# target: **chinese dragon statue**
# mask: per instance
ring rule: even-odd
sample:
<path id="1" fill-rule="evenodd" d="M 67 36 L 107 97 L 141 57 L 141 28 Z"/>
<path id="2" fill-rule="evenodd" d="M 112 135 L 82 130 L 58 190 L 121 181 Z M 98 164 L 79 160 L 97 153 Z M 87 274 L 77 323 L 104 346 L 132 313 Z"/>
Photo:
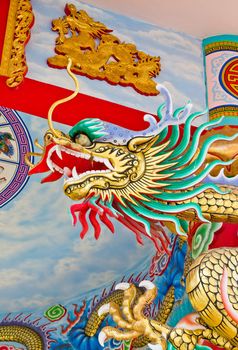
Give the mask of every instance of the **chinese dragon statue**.
<path id="1" fill-rule="evenodd" d="M 43 153 L 31 153 L 25 158 L 30 167 L 29 175 L 50 172 L 41 182 L 54 181 L 64 177 L 64 193 L 73 200 L 81 202 L 72 205 L 71 210 L 74 225 L 78 220 L 82 223 L 81 239 L 86 235 L 90 221 L 94 229 L 95 239 L 100 237 L 100 221 L 114 232 L 113 219 L 120 221 L 135 233 L 137 241 L 141 244 L 143 235 L 152 240 L 158 251 L 167 248 L 162 226 L 166 226 L 173 233 L 178 235 L 181 242 L 187 241 L 191 244 L 194 227 L 212 223 L 231 224 L 235 227 L 238 223 L 238 191 L 235 181 L 229 181 L 237 176 L 238 164 L 237 152 L 238 146 L 237 127 L 221 126 L 222 118 L 206 122 L 195 128 L 191 123 L 202 113 L 191 113 L 191 103 L 174 111 L 171 96 L 165 87 L 157 85 L 158 89 L 165 99 L 165 103 L 157 111 L 158 119 L 151 115 L 145 115 L 145 119 L 148 123 L 148 128 L 140 132 L 128 130 L 108 122 L 93 118 L 81 120 L 66 134 L 54 128 L 51 115 L 56 106 L 73 98 L 78 92 L 78 82 L 70 69 L 70 61 L 67 68 L 76 85 L 76 90 L 72 95 L 53 104 L 48 115 L 49 128 L 44 137 L 44 146 L 38 145 Z M 193 350 L 202 338 L 225 349 L 235 349 L 238 345 L 238 248 L 220 247 L 203 252 L 192 261 L 188 251 L 184 272 L 187 296 L 197 314 L 195 325 L 189 329 L 182 327 L 170 327 L 165 323 L 173 306 L 173 290 L 169 289 L 156 318 L 152 320 L 146 316 L 144 310 L 156 297 L 157 289 L 151 281 L 142 281 L 138 286 L 128 283 L 122 283 L 116 286 L 116 290 L 97 307 L 88 319 L 84 332 L 89 337 L 94 336 L 107 315 L 111 314 L 115 326 L 106 326 L 99 332 L 99 342 L 102 347 L 106 339 L 132 340 L 134 348 L 147 345 L 153 349 L 164 349 L 168 346 L 181 350 Z M 41 160 L 35 165 L 28 160 L 31 155 L 41 156 Z M 219 183 L 219 175 L 223 175 L 223 180 Z"/>

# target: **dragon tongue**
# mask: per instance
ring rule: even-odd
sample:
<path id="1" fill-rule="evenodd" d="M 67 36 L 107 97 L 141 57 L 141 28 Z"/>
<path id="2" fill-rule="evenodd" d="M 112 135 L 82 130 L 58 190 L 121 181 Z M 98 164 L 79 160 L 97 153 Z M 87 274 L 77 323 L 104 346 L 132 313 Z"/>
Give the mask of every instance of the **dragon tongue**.
<path id="1" fill-rule="evenodd" d="M 28 171 L 28 175 L 32 175 L 34 174 L 46 172 L 50 170 L 48 165 L 47 164 L 47 156 L 49 151 L 53 146 L 53 144 L 49 144 L 51 145 L 46 146 L 46 149 L 44 154 L 41 160 L 32 168 Z"/>
<path id="2" fill-rule="evenodd" d="M 49 171 L 49 167 L 48 167 L 47 163 L 46 163 L 42 161 L 40 163 L 36 165 L 31 169 L 29 170 L 28 175 L 32 175 L 34 174 L 41 173 Z"/>
<path id="3" fill-rule="evenodd" d="M 52 172 L 46 177 L 41 180 L 41 183 L 52 182 L 57 180 L 63 176 L 63 174 L 57 171 L 53 171 L 55 172 Z"/>

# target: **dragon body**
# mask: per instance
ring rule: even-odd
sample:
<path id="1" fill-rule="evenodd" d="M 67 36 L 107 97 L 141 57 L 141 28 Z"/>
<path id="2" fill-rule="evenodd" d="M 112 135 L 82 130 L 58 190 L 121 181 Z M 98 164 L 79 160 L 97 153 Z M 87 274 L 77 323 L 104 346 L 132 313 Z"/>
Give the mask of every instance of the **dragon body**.
<path id="1" fill-rule="evenodd" d="M 193 350 L 198 342 L 203 339 L 207 340 L 217 346 L 228 349 L 237 349 L 238 343 L 238 329 L 237 310 L 238 306 L 237 291 L 238 257 L 238 248 L 221 248 L 219 249 L 213 249 L 199 256 L 190 266 L 186 280 L 186 291 L 194 309 L 197 311 L 197 319 L 195 324 L 191 329 L 177 328 L 172 328 L 156 320 L 150 320 L 145 317 L 143 313 L 144 306 L 153 301 L 156 295 L 156 288 L 151 282 L 145 281 L 140 284 L 146 287 L 146 291 L 134 305 L 133 295 L 135 286 L 128 284 L 120 287 L 125 291 L 124 299 L 122 311 L 118 309 L 116 310 L 113 303 L 103 306 L 99 312 L 100 314 L 106 311 L 110 313 L 116 323 L 119 327 L 124 329 L 124 331 L 109 326 L 104 328 L 98 337 L 102 346 L 106 338 L 114 338 L 118 340 L 129 339 L 135 339 L 142 336 L 146 336 L 149 340 L 149 346 L 153 349 L 166 349 L 166 341 L 170 342 L 177 350 Z M 131 300 L 126 304 L 125 300 Z"/>
<path id="2" fill-rule="evenodd" d="M 6 342 L 13 341 L 19 343 L 23 345 L 28 349 L 26 350 L 44 350 L 48 349 L 44 345 L 42 338 L 39 334 L 30 328 L 22 326 L 10 325 L 12 326 L 0 326 L 0 341 L 2 342 Z"/>
<path id="3" fill-rule="evenodd" d="M 29 174 L 49 172 L 42 182 L 56 181 L 65 176 L 63 192 L 74 201 L 81 201 L 70 206 L 74 224 L 79 220 L 82 224 L 81 239 L 88 232 L 88 218 L 94 229 L 95 239 L 100 238 L 100 221 L 113 232 L 114 228 L 111 219 L 115 218 L 134 232 L 138 242 L 142 243 L 142 235 L 151 239 L 158 251 L 167 249 L 163 226 L 168 226 L 170 230 L 185 240 L 190 232 L 188 222 L 223 222 L 238 223 L 238 189 L 230 184 L 229 179 L 222 185 L 207 181 L 209 174 L 217 175 L 221 170 L 230 177 L 237 175 L 237 155 L 227 150 L 237 149 L 238 139 L 235 128 L 219 127 L 222 118 L 204 123 L 195 129 L 191 123 L 202 114 L 190 112 L 192 107 L 190 103 L 174 111 L 171 97 L 167 89 L 159 85 L 157 87 L 165 98 L 165 103 L 158 108 L 158 119 L 150 115 L 145 116 L 149 128 L 141 131 L 131 131 L 99 119 L 91 118 L 82 120 L 71 129 L 67 135 L 53 128 L 52 113 L 57 103 L 52 106 L 48 118 L 50 128 L 44 136 L 44 145 L 40 146 L 42 153 L 31 153 L 26 156 L 26 163 L 31 167 Z M 128 283 L 119 286 L 124 292 L 111 295 L 110 300 L 97 307 L 91 316 L 84 330 L 88 336 L 94 336 L 105 315 L 110 314 L 119 328 L 105 327 L 98 338 L 102 346 L 106 338 L 114 338 L 120 340 L 133 340 L 139 346 L 147 344 L 153 349 L 165 349 L 167 340 L 179 350 L 193 350 L 199 339 L 204 338 L 220 346 L 231 348 L 237 347 L 237 323 L 235 313 L 237 301 L 234 289 L 237 288 L 237 249 L 224 249 L 210 252 L 197 258 L 187 270 L 186 288 L 190 299 L 201 320 L 197 328 L 192 330 L 169 327 L 165 324 L 168 314 L 174 306 L 173 293 L 166 298 L 162 310 L 168 310 L 156 320 L 150 320 L 144 316 L 143 310 L 145 306 L 153 301 L 156 295 L 156 288 L 150 281 L 141 282 L 142 294 L 138 295 L 138 288 Z M 28 160 L 30 155 L 37 155 L 41 157 L 40 161 L 34 165 Z M 224 262 L 217 272 L 215 260 Z M 58 102 L 58 104 L 67 101 L 77 94 L 77 89 L 72 96 Z M 76 80 L 68 64 L 68 73 Z M 219 156 L 219 149 L 222 143 L 223 155 Z"/>
<path id="4" fill-rule="evenodd" d="M 19 314 L 14 317 L 10 317 L 10 313 L 0 321 L 0 343 L 12 342 L 20 344 L 28 350 L 46 350 L 50 348 L 50 344 L 55 341 L 51 337 L 51 333 L 54 329 L 49 328 L 49 323 L 40 324 L 41 317 L 34 320 L 30 320 L 31 314 L 27 315 Z"/>
<path id="5" fill-rule="evenodd" d="M 173 231 L 186 238 L 187 226 L 184 220 L 205 222 L 212 221 L 227 222 L 238 222 L 238 209 L 237 205 L 238 193 L 237 189 L 225 184 L 221 187 L 214 183 L 204 181 L 212 171 L 216 171 L 217 167 L 225 169 L 230 167 L 235 159 L 231 158 L 221 159 L 212 157 L 210 150 L 218 142 L 223 142 L 224 148 L 237 147 L 238 140 L 235 128 L 225 135 L 219 127 L 210 135 L 204 139 L 204 134 L 207 128 L 216 127 L 221 120 L 209 121 L 195 129 L 191 126 L 194 119 L 200 116 L 199 112 L 191 114 L 191 103 L 173 112 L 172 101 L 168 91 L 163 87 L 159 86 L 160 90 L 165 96 L 165 103 L 158 110 L 159 122 L 151 115 L 144 116 L 149 124 L 148 128 L 139 132 L 131 131 L 107 122 L 92 118 L 82 120 L 71 129 L 68 136 L 54 129 L 51 121 L 49 131 L 45 134 L 40 161 L 35 165 L 31 164 L 27 157 L 26 161 L 31 167 L 29 174 L 49 171 L 48 175 L 41 182 L 54 181 L 64 177 L 64 193 L 73 200 L 82 202 L 71 205 L 71 211 L 75 224 L 78 218 L 82 225 L 81 237 L 83 238 L 88 230 L 87 213 L 94 228 L 95 238 L 99 238 L 100 232 L 99 220 L 113 231 L 111 217 L 115 218 L 131 229 L 136 235 L 138 242 L 142 243 L 142 234 L 148 237 L 155 243 L 157 250 L 164 246 L 158 223 L 162 221 Z"/>

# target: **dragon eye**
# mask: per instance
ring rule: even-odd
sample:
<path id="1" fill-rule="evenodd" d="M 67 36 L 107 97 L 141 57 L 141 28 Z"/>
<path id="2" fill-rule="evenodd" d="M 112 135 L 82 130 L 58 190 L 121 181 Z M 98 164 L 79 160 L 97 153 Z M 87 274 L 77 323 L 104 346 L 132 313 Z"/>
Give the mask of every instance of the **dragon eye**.
<path id="1" fill-rule="evenodd" d="M 92 143 L 88 136 L 85 134 L 81 133 L 76 135 L 75 134 L 74 141 L 74 142 L 81 145 L 85 147 L 88 147 L 92 145 Z"/>

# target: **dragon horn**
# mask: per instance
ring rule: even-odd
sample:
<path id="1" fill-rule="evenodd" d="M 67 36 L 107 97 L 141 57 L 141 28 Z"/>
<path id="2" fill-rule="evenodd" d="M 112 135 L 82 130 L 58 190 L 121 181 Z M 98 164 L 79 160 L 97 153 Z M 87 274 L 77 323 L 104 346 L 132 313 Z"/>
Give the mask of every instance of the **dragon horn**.
<path id="1" fill-rule="evenodd" d="M 172 115 L 173 113 L 173 107 L 172 98 L 168 89 L 163 85 L 158 83 L 156 86 L 156 89 L 163 95 L 165 99 L 166 115 L 168 117 Z"/>

